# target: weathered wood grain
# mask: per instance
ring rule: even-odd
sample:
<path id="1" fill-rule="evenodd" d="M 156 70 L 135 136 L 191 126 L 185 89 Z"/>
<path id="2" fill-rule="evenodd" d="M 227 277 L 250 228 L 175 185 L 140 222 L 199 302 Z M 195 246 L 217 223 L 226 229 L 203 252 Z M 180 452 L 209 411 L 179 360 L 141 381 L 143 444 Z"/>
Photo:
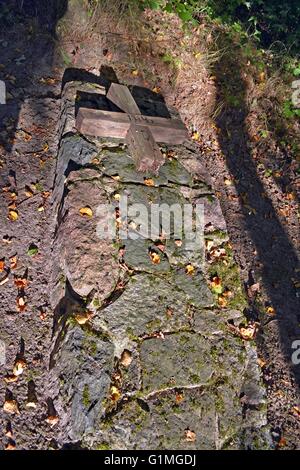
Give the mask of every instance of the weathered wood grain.
<path id="1" fill-rule="evenodd" d="M 128 114 L 135 115 L 141 114 L 139 108 L 129 90 L 127 86 L 121 85 L 116 83 L 112 83 L 107 93 L 107 98 L 111 101 L 117 106 L 121 109 Z"/>
<path id="2" fill-rule="evenodd" d="M 133 121 L 140 125 L 148 126 L 153 136 L 155 141 L 168 144 L 182 144 L 188 137 L 187 131 L 181 120 L 156 117 L 151 117 L 139 115 L 129 116 L 124 113 L 107 111 L 85 108 L 80 108 L 76 118 L 76 128 L 83 134 L 99 137 L 112 137 L 125 139 L 131 123 Z"/>
<path id="3" fill-rule="evenodd" d="M 143 172 L 157 173 L 159 168 L 164 162 L 164 158 L 158 146 L 155 141 L 151 132 L 147 126 L 143 126 L 136 123 L 132 122 L 127 134 L 126 139 L 129 151 L 135 161 L 137 170 Z"/>

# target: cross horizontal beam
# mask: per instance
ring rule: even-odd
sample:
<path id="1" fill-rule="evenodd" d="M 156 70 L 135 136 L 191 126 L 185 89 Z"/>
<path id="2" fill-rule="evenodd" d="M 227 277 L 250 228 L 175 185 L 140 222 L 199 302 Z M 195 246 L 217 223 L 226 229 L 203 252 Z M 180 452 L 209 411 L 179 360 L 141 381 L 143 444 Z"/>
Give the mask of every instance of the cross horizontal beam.
<path id="1" fill-rule="evenodd" d="M 148 127 L 152 134 L 155 141 L 168 144 L 182 144 L 188 137 L 188 133 L 186 128 L 180 119 L 170 119 L 166 118 L 145 116 L 140 114 L 136 115 L 129 115 L 125 113 L 115 112 L 85 108 L 80 108 L 76 118 L 76 127 L 80 133 L 92 136 L 101 137 L 111 137 L 125 139 L 128 131 L 133 121 L 137 124 Z"/>

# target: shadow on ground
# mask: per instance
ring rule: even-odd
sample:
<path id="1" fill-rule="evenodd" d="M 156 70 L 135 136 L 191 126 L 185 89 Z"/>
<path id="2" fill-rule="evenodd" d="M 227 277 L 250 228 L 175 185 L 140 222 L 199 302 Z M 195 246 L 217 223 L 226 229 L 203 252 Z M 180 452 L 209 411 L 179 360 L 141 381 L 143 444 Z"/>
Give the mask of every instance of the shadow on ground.
<path id="1" fill-rule="evenodd" d="M 252 315 L 255 320 L 261 319 L 262 331 L 258 339 L 258 345 L 261 355 L 273 363 L 272 374 L 264 374 L 267 385 L 276 380 L 280 389 L 280 382 L 284 375 L 283 370 L 290 370 L 295 382 L 299 388 L 300 382 L 300 366 L 293 366 L 291 359 L 293 351 L 292 346 L 293 341 L 300 339 L 300 306 L 292 280 L 299 265 L 295 248 L 277 215 L 271 200 L 265 192 L 264 186 L 257 171 L 256 165 L 251 154 L 250 138 L 248 133 L 246 120 L 249 112 L 246 96 L 247 85 L 244 79 L 244 72 L 241 68 L 240 48 L 230 43 L 230 54 L 226 54 L 215 66 L 214 74 L 216 78 L 217 94 L 217 106 L 227 100 L 227 104 L 216 119 L 216 123 L 219 129 L 219 142 L 239 198 L 242 202 L 241 206 L 245 237 L 242 233 L 238 245 L 247 260 L 253 258 L 254 276 L 258 276 L 267 293 L 270 304 L 276 310 L 276 315 L 271 320 L 269 316 L 259 317 L 258 311 L 253 310 Z M 276 345 L 279 341 L 284 360 L 276 356 Z M 270 321 L 277 325 L 278 337 L 274 333 L 275 329 L 269 329 Z M 249 284 L 253 284 L 256 280 L 251 278 L 253 273 L 249 273 Z M 233 225 L 231 236 L 238 237 Z M 234 104 L 228 102 L 228 96 L 233 99 Z M 224 37 L 222 43 L 224 47 Z"/>
<path id="2" fill-rule="evenodd" d="M 53 64 L 55 45 L 55 30 L 57 22 L 66 12 L 69 0 L 10 0 L 0 4 L 0 24 L 1 28 L 0 39 L 0 55 L 1 59 L 0 78 L 5 82 L 7 91 L 7 104 L 0 107 L 0 143 L 7 152 L 11 151 L 15 141 L 15 134 L 18 127 L 18 120 L 21 108 L 27 98 L 44 97 L 43 93 L 51 98 L 51 92 L 39 81 L 44 77 L 48 78 Z M 32 111 L 38 113 L 38 104 Z M 44 120 L 47 126 L 47 115 Z M 34 100 L 31 107 L 35 107 Z"/>

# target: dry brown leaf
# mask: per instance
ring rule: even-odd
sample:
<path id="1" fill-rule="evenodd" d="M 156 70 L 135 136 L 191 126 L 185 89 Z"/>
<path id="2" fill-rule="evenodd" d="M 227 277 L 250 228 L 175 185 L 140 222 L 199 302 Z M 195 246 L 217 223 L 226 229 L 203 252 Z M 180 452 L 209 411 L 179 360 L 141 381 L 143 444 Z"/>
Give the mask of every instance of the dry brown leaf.
<path id="1" fill-rule="evenodd" d="M 4 260 L 0 260 L 0 272 L 3 272 L 5 267 L 5 261 Z"/>
<path id="2" fill-rule="evenodd" d="M 26 303 L 24 297 L 18 297 L 17 300 L 17 310 L 20 312 L 22 312 L 26 310 Z"/>
<path id="3" fill-rule="evenodd" d="M 27 288 L 28 284 L 28 280 L 25 278 L 15 278 L 14 282 L 17 288 L 19 289 L 23 289 Z"/>
<path id="4" fill-rule="evenodd" d="M 16 446 L 14 442 L 12 442 L 14 441 L 10 442 L 6 445 L 5 450 L 9 451 L 13 451 L 16 450 Z"/>
<path id="5" fill-rule="evenodd" d="M 15 401 L 17 400 L 7 400 L 4 402 L 3 409 L 4 411 L 11 414 L 20 414 L 17 402 Z"/>
<path id="6" fill-rule="evenodd" d="M 7 375 L 4 379 L 5 382 L 8 383 L 13 383 L 17 381 L 18 379 L 19 378 L 15 375 L 11 374 L 12 375 Z"/>
<path id="7" fill-rule="evenodd" d="M 24 360 L 20 359 L 18 359 L 15 363 L 13 370 L 13 373 L 16 377 L 17 376 L 21 375 L 24 371 L 26 367 L 26 362 Z"/>
<path id="8" fill-rule="evenodd" d="M 18 256 L 16 255 L 11 257 L 10 258 L 10 266 L 12 270 L 16 269 L 18 260 Z"/>
<path id="9" fill-rule="evenodd" d="M 129 367 L 132 361 L 132 355 L 130 351 L 126 350 L 124 350 L 121 356 L 120 363 L 122 365 L 127 368 Z"/>
<path id="10" fill-rule="evenodd" d="M 51 425 L 51 427 L 55 426 L 58 422 L 59 421 L 59 417 L 56 415 L 50 415 L 46 418 L 46 422 L 50 425 Z"/>
<path id="11" fill-rule="evenodd" d="M 186 429 L 185 432 L 185 440 L 189 442 L 195 442 L 196 438 L 196 434 L 195 432 L 188 429 Z"/>
<path id="12" fill-rule="evenodd" d="M 250 340 L 254 339 L 257 332 L 257 324 L 250 324 L 246 327 L 242 327 L 239 329 L 240 335 L 244 340 Z"/>

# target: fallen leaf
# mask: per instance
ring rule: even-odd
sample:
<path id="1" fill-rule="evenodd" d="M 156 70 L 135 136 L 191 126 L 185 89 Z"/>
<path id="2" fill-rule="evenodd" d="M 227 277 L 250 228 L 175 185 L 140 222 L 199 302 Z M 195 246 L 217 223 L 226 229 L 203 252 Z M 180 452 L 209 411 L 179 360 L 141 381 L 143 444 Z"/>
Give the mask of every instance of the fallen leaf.
<path id="1" fill-rule="evenodd" d="M 266 313 L 271 316 L 274 316 L 276 313 L 275 309 L 271 306 L 267 306 L 269 307 L 266 307 Z"/>
<path id="2" fill-rule="evenodd" d="M 188 429 L 186 429 L 185 432 L 185 440 L 189 442 L 195 442 L 196 438 L 196 434 L 195 432 Z"/>
<path id="3" fill-rule="evenodd" d="M 4 402 L 3 409 L 4 411 L 11 414 L 20 414 L 17 402 L 15 401 L 17 400 L 7 400 Z"/>
<path id="4" fill-rule="evenodd" d="M 138 70 L 134 70 L 130 73 L 134 76 L 138 76 L 139 75 L 139 71 Z"/>
<path id="5" fill-rule="evenodd" d="M 149 253 L 149 255 L 153 264 L 159 264 L 161 261 L 160 256 L 155 252 L 153 251 Z"/>
<path id="6" fill-rule="evenodd" d="M 119 390 L 116 386 L 112 386 L 110 390 L 110 396 L 112 401 L 118 401 L 120 399 L 121 395 L 120 391 Z"/>
<path id="7" fill-rule="evenodd" d="M 59 421 L 59 417 L 56 415 L 50 415 L 46 418 L 46 422 L 50 425 L 51 425 L 51 427 L 55 426 L 58 422 Z"/>
<path id="8" fill-rule="evenodd" d="M 92 315 L 90 312 L 82 312 L 84 313 L 79 313 L 75 314 L 75 320 L 76 320 L 78 324 L 83 325 L 85 324 L 91 319 Z"/>
<path id="9" fill-rule="evenodd" d="M 18 297 L 16 302 L 17 304 L 17 309 L 20 313 L 21 312 L 25 311 L 26 307 L 26 303 L 24 297 Z"/>
<path id="10" fill-rule="evenodd" d="M 255 322 L 254 324 L 250 324 L 246 327 L 242 327 L 239 329 L 240 335 L 244 340 L 253 340 L 257 332 L 257 325 Z"/>
<path id="11" fill-rule="evenodd" d="M 17 381 L 18 379 L 18 377 L 12 374 L 10 375 L 6 375 L 8 376 L 4 377 L 4 381 L 7 383 L 12 383 Z"/>
<path id="12" fill-rule="evenodd" d="M 192 140 L 198 141 L 200 138 L 200 134 L 196 131 L 195 130 L 192 134 Z"/>
<path id="13" fill-rule="evenodd" d="M 15 221 L 18 220 L 19 216 L 17 211 L 15 210 L 11 210 L 10 209 L 9 214 L 8 216 L 11 221 Z"/>
<path id="14" fill-rule="evenodd" d="M 152 89 L 153 92 L 158 94 L 161 93 L 161 88 L 156 86 Z"/>
<path id="15" fill-rule="evenodd" d="M 45 153 L 48 152 L 49 148 L 48 142 L 47 144 L 46 142 L 43 146 L 43 150 Z"/>
<path id="16" fill-rule="evenodd" d="M 29 186 L 25 186 L 25 193 L 26 197 L 30 198 L 33 197 L 33 193 L 30 187 Z"/>
<path id="17" fill-rule="evenodd" d="M 28 280 L 25 278 L 15 278 L 14 282 L 17 288 L 21 290 L 22 289 L 23 289 L 27 288 L 28 284 Z"/>
<path id="18" fill-rule="evenodd" d="M 144 180 L 144 184 L 147 186 L 155 186 L 155 184 L 153 180 L 154 179 L 149 178 L 145 178 Z"/>
<path id="19" fill-rule="evenodd" d="M 221 283 L 221 279 L 217 276 L 213 276 L 213 277 L 210 282 L 210 285 L 213 292 L 217 294 L 221 294 L 223 290 L 222 284 Z"/>
<path id="20" fill-rule="evenodd" d="M 40 205 L 39 206 L 37 209 L 38 212 L 43 212 L 45 210 L 43 205 L 42 204 Z"/>
<path id="21" fill-rule="evenodd" d="M 176 392 L 175 399 L 176 403 L 181 403 L 184 399 L 184 395 L 182 393 Z"/>
<path id="22" fill-rule="evenodd" d="M 226 298 L 222 295 L 219 295 L 218 298 L 218 304 L 221 308 L 225 308 L 227 306 L 228 302 Z"/>
<path id="23" fill-rule="evenodd" d="M 185 272 L 186 274 L 191 276 L 195 274 L 195 270 L 196 271 L 194 266 L 190 264 L 188 264 L 185 268 Z"/>
<path id="24" fill-rule="evenodd" d="M 26 362 L 24 360 L 20 359 L 18 359 L 15 363 L 13 370 L 13 373 L 16 377 L 17 376 L 21 375 L 24 371 L 26 367 Z"/>
<path id="25" fill-rule="evenodd" d="M 16 269 L 18 260 L 18 256 L 16 255 L 11 257 L 10 258 L 10 266 L 12 270 L 15 269 Z"/>
<path id="26" fill-rule="evenodd" d="M 14 442 L 12 441 L 10 442 L 6 445 L 5 450 L 9 451 L 13 451 L 16 450 L 16 446 Z"/>
<path id="27" fill-rule="evenodd" d="M 122 365 L 127 368 L 128 368 L 132 361 L 132 355 L 130 351 L 126 350 L 124 350 L 121 356 L 120 363 Z"/>
<path id="28" fill-rule="evenodd" d="M 292 409 L 293 413 L 300 418 L 300 408 L 298 406 L 294 406 Z"/>
<path id="29" fill-rule="evenodd" d="M 0 260 L 0 272 L 3 272 L 5 267 L 5 263 L 4 260 Z"/>
<path id="30" fill-rule="evenodd" d="M 82 207 L 79 211 L 82 216 L 92 217 L 93 215 L 93 213 L 90 207 L 86 206 L 88 207 Z"/>
<path id="31" fill-rule="evenodd" d="M 263 360 L 265 359 L 259 358 L 257 360 L 258 365 L 262 368 L 264 368 L 266 364 L 266 361 Z"/>

